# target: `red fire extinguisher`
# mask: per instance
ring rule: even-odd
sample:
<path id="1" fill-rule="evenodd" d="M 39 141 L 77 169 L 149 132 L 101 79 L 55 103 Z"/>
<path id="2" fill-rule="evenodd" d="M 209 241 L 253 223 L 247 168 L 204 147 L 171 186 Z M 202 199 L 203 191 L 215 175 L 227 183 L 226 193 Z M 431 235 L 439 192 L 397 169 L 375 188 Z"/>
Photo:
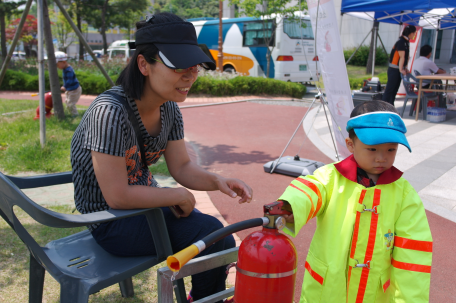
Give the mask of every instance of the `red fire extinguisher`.
<path id="1" fill-rule="evenodd" d="M 45 117 L 48 118 L 52 116 L 54 114 L 50 112 L 53 108 L 52 93 L 50 92 L 48 92 L 44 94 L 45 108 Z M 34 121 L 35 120 L 39 119 L 40 115 L 40 107 L 38 106 L 36 110 L 36 116 L 34 117 Z"/>
<path id="2" fill-rule="evenodd" d="M 281 200 L 263 206 L 265 216 L 262 218 L 252 219 L 236 223 L 221 229 L 209 235 L 185 249 L 172 256 L 168 257 L 167 264 L 171 270 L 177 271 L 191 259 L 208 246 L 234 232 L 258 226 L 263 226 L 263 230 L 253 232 L 243 240 L 239 249 L 236 276 L 234 302 L 239 303 L 277 303 L 293 303 L 297 266 L 297 255 L 295 246 L 289 238 L 279 232 L 285 225 L 285 219 L 281 216 L 291 213 L 283 209 L 284 204 Z"/>

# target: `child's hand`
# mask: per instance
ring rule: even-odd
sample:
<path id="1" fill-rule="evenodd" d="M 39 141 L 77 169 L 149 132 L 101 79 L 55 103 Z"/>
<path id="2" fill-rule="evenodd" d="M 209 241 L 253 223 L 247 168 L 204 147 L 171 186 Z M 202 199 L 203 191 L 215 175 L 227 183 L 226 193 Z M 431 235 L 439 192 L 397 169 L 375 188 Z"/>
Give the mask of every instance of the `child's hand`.
<path id="1" fill-rule="evenodd" d="M 66 90 L 64 86 L 63 86 L 59 89 L 61 89 L 61 91 L 65 92 Z"/>
<path id="2" fill-rule="evenodd" d="M 294 215 L 292 214 L 290 215 L 283 215 L 283 216 L 285 219 L 287 223 L 294 223 Z"/>

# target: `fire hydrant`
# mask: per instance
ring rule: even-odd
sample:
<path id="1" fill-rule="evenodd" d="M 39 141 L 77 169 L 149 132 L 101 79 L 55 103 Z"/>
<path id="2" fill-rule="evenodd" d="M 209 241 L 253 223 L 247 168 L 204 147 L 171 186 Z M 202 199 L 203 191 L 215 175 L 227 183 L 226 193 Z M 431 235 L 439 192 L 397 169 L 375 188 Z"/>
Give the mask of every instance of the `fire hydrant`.
<path id="1" fill-rule="evenodd" d="M 50 112 L 53 108 L 52 93 L 50 92 L 48 92 L 44 94 L 45 106 L 45 117 L 48 118 L 52 116 L 54 114 Z M 40 107 L 38 106 L 36 110 L 36 115 L 34 118 L 34 120 L 39 119 L 40 115 Z"/>

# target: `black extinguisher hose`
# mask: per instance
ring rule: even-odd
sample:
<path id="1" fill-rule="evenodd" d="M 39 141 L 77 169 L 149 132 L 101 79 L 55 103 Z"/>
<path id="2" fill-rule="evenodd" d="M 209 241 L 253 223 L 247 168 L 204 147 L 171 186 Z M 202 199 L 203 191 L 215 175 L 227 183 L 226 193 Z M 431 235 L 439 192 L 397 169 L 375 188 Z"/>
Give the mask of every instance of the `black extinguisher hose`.
<path id="1" fill-rule="evenodd" d="M 173 271 L 178 271 L 191 259 L 202 251 L 207 247 L 229 235 L 239 231 L 259 226 L 265 225 L 269 223 L 269 219 L 265 217 L 263 218 L 259 218 L 251 219 L 239 222 L 220 229 L 208 235 L 202 239 L 196 242 L 190 246 L 171 256 L 167 257 L 167 264 L 169 268 Z"/>
<path id="2" fill-rule="evenodd" d="M 227 226 L 216 231 L 201 239 L 207 247 L 211 245 L 229 235 L 237 232 L 243 230 L 259 226 L 263 226 L 264 222 L 262 218 L 254 218 L 256 219 L 251 219 L 243 221 Z"/>

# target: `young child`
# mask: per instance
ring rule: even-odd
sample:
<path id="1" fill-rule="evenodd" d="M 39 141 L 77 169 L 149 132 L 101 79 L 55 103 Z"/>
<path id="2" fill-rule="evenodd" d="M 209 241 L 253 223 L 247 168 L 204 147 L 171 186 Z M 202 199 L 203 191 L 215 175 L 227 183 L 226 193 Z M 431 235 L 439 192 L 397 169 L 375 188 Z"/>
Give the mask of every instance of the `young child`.
<path id="1" fill-rule="evenodd" d="M 321 302 L 414 302 L 429 302 L 430 277 L 432 257 L 432 237 L 422 202 L 414 188 L 402 177 L 402 172 L 393 166 L 399 143 L 405 146 L 412 152 L 405 136 L 406 128 L 394 106 L 382 101 L 364 103 L 354 108 L 347 126 L 350 135 L 346 140 L 346 146 L 353 155 L 342 161 L 319 168 L 313 174 L 293 180 L 279 199 L 290 204 L 293 214 L 286 217 L 287 225 L 284 231 L 292 236 L 296 235 L 311 218 L 317 217 L 317 227 L 306 258 L 304 280 L 300 302 L 316 303 Z"/>
<path id="2" fill-rule="evenodd" d="M 76 108 L 76 105 L 82 93 L 82 89 L 71 65 L 68 64 L 67 59 L 68 58 L 67 54 L 63 52 L 57 51 L 55 54 L 58 68 L 63 70 L 63 76 L 64 84 L 60 89 L 65 92 L 66 97 L 65 101 L 68 109 L 73 117 L 77 116 L 78 112 Z"/>

